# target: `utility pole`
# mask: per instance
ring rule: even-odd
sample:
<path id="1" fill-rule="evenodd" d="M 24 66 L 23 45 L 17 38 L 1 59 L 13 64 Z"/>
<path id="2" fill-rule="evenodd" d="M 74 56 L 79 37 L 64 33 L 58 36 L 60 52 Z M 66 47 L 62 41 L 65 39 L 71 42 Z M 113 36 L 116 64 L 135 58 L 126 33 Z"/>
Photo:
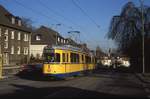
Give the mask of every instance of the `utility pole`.
<path id="1" fill-rule="evenodd" d="M 143 6 L 144 0 L 140 0 L 141 6 L 142 20 L 142 51 L 143 59 L 142 57 L 143 63 L 143 71 L 142 72 L 144 75 L 145 71 L 145 54 L 144 49 L 145 51 L 144 44 L 144 40 L 145 38 L 144 33 L 145 35 L 144 30 L 144 12 L 143 8 L 145 8 Z"/>

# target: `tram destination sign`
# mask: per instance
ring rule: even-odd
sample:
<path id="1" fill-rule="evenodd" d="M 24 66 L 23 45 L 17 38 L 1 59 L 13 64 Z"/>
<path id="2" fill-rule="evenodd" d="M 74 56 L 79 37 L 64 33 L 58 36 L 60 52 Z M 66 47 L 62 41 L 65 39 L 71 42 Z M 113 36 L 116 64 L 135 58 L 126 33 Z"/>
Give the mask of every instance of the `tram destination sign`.
<path id="1" fill-rule="evenodd" d="M 44 53 L 54 53 L 54 49 L 44 49 Z"/>

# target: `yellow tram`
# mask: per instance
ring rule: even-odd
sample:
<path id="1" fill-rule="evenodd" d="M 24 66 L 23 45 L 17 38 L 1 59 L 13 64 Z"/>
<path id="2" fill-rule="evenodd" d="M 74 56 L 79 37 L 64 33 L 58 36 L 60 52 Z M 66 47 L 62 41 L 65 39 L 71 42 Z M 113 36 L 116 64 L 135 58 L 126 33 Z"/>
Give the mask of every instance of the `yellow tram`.
<path id="1" fill-rule="evenodd" d="M 78 75 L 84 71 L 87 71 L 95 69 L 95 60 L 94 55 L 93 55 L 89 53 L 84 52 L 82 49 L 68 45 L 65 45 L 61 46 L 56 46 L 48 47 L 48 46 L 44 48 L 43 52 L 44 60 L 43 71 L 44 75 L 47 75 L 57 77 L 62 77 L 73 76 Z"/>

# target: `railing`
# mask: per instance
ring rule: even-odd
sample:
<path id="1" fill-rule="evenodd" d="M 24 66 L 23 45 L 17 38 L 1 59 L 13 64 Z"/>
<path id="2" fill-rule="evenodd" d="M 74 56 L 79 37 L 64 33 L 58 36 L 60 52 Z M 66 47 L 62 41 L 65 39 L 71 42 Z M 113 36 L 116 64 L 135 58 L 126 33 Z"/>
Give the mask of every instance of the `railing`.
<path id="1" fill-rule="evenodd" d="M 9 66 L 3 66 L 3 67 L 2 71 L 3 69 L 2 74 L 3 76 L 7 76 L 11 75 L 16 74 L 20 71 L 21 67 L 22 66 L 16 66 L 13 65 Z"/>

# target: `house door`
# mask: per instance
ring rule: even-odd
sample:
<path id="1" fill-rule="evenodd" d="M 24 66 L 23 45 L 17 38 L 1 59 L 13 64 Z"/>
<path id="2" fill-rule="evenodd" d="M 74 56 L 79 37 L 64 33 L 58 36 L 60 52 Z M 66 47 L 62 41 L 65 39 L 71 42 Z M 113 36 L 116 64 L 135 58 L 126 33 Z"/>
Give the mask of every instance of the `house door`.
<path id="1" fill-rule="evenodd" d="M 4 65 L 8 65 L 9 63 L 9 58 L 8 53 L 4 53 L 3 58 L 3 63 Z"/>

